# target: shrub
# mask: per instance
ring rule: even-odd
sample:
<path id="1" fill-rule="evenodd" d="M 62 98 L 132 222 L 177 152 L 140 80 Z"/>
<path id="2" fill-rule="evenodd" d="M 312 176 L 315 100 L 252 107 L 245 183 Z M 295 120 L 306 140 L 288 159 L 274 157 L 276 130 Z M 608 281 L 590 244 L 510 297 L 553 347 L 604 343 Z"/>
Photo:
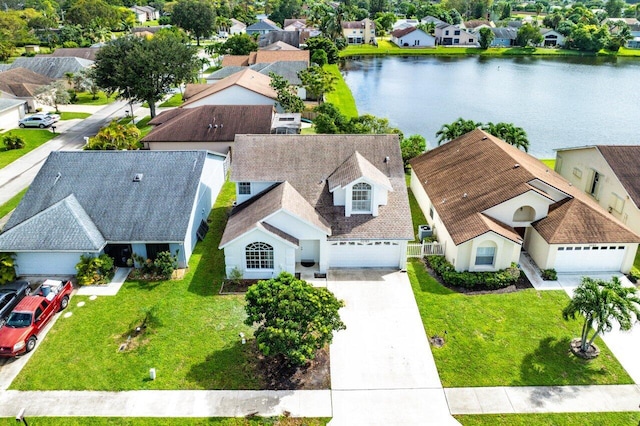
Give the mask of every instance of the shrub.
<path id="1" fill-rule="evenodd" d="M 543 269 L 541 275 L 543 280 L 552 281 L 558 280 L 557 279 L 557 273 L 555 269 Z"/>
<path id="2" fill-rule="evenodd" d="M 15 268 L 15 253 L 10 253 L 4 252 L 0 254 L 0 285 L 8 282 L 14 281 L 16 277 Z"/>
<path id="3" fill-rule="evenodd" d="M 162 280 L 171 278 L 173 272 L 177 267 L 177 251 L 175 256 L 168 251 L 159 252 L 155 260 L 147 259 L 135 253 L 133 254 L 131 259 L 127 261 L 127 265 L 136 268 L 134 276 L 139 279 Z"/>
<path id="4" fill-rule="evenodd" d="M 75 48 L 79 47 L 78 43 L 74 41 L 66 41 L 63 43 L 63 47 L 66 48 Z"/>
<path id="5" fill-rule="evenodd" d="M 168 16 L 163 16 L 158 19 L 158 24 L 161 25 L 167 25 L 171 24 L 171 18 Z"/>
<path id="6" fill-rule="evenodd" d="M 157 254 L 156 258 L 153 262 L 153 267 L 156 273 L 166 279 L 170 278 L 173 272 L 177 267 L 177 257 L 172 255 L 169 251 L 165 251 Z"/>
<path id="7" fill-rule="evenodd" d="M 235 267 L 230 271 L 228 279 L 232 283 L 238 285 L 242 281 L 243 277 L 243 275 L 239 268 Z"/>
<path id="8" fill-rule="evenodd" d="M 21 149 L 25 147 L 25 139 L 18 135 L 13 135 L 11 133 L 3 137 L 3 143 L 5 146 L 6 150 L 10 150 Z"/>
<path id="9" fill-rule="evenodd" d="M 114 274 L 114 262 L 112 258 L 106 254 L 102 254 L 96 258 L 90 255 L 81 255 L 80 262 L 76 265 L 77 275 L 77 280 L 79 285 L 84 285 L 105 284 L 110 281 Z"/>
<path id="10" fill-rule="evenodd" d="M 426 258 L 429 265 L 442 279 L 447 285 L 466 288 L 473 288 L 483 286 L 490 289 L 497 289 L 506 287 L 516 282 L 520 276 L 520 271 L 517 265 L 513 264 L 508 268 L 493 272 L 482 272 L 456 271 L 452 264 L 447 261 L 443 256 L 431 256 Z"/>

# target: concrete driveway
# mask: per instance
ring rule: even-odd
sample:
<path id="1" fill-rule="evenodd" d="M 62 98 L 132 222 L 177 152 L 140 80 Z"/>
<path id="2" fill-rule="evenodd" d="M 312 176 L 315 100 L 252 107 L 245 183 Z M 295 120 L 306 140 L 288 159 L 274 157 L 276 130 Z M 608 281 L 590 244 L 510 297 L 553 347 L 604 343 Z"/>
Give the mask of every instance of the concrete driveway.
<path id="1" fill-rule="evenodd" d="M 361 270 L 331 270 L 326 285 L 337 297 L 345 301 L 346 306 L 341 311 L 341 317 L 348 329 L 335 334 L 331 349 L 331 380 L 333 407 L 333 418 L 330 425 L 393 425 L 458 424 L 450 415 L 444 393 L 406 273 L 396 271 L 359 269 Z"/>

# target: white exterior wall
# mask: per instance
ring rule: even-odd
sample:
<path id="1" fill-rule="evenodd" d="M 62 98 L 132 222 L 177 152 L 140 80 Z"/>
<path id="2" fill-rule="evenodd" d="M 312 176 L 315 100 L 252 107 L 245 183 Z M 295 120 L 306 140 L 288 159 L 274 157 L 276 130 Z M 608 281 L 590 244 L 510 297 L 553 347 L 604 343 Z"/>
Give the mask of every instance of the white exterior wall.
<path id="1" fill-rule="evenodd" d="M 435 37 L 428 34 L 419 30 L 417 30 L 410 33 L 405 36 L 400 38 L 394 37 L 392 39 L 393 42 L 400 47 L 404 47 L 405 42 L 408 46 L 405 47 L 429 47 L 435 46 Z"/>
<path id="2" fill-rule="evenodd" d="M 380 205 L 387 205 L 387 189 L 373 183 L 364 179 L 359 179 L 347 185 L 343 190 L 344 192 L 345 217 L 349 217 L 353 214 L 372 214 L 374 217 L 378 215 Z M 372 209 L 371 213 L 358 213 L 352 212 L 352 189 L 354 185 L 364 182 L 372 186 L 371 195 L 372 193 L 372 198 L 371 203 Z M 335 204 L 339 206 L 343 204 Z"/>
<path id="3" fill-rule="evenodd" d="M 251 182 L 251 194 L 239 194 L 239 187 L 237 181 L 236 186 L 236 196 L 237 204 L 241 204 L 243 202 L 249 199 L 273 185 L 278 182 Z"/>
<path id="4" fill-rule="evenodd" d="M 513 227 L 522 227 L 529 226 L 531 222 L 544 218 L 548 215 L 549 206 L 553 201 L 546 198 L 534 191 L 529 191 L 484 211 L 483 213 L 501 222 Z M 514 221 L 514 214 L 523 206 L 528 206 L 534 209 L 535 213 L 534 219 L 530 221 Z"/>
<path id="5" fill-rule="evenodd" d="M 25 116 L 25 104 L 23 104 L 0 112 L 0 129 L 3 129 L 3 131 L 10 129 L 17 128 L 19 120 Z"/>
<path id="6" fill-rule="evenodd" d="M 267 279 L 277 276 L 280 272 L 284 271 L 295 274 L 295 254 L 296 248 L 294 245 L 263 231 L 258 229 L 254 229 L 236 240 L 224 248 L 226 271 L 227 277 L 236 266 L 242 272 L 245 279 Z M 247 245 L 254 242 L 263 242 L 271 245 L 274 250 L 274 270 L 247 270 L 246 263 L 245 249 Z"/>
<path id="7" fill-rule="evenodd" d="M 557 152 L 556 171 L 578 188 L 588 194 L 592 181 L 594 168 L 600 175 L 598 197 L 598 202 L 603 208 L 608 210 L 614 203 L 615 196 L 621 197 L 624 203 L 621 212 L 611 208 L 610 214 L 635 232 L 640 234 L 640 209 L 634 203 L 603 157 L 596 148 L 577 149 Z"/>
<path id="8" fill-rule="evenodd" d="M 226 141 L 222 142 L 145 142 L 145 148 L 155 151 L 164 151 L 187 150 L 206 150 L 223 154 L 227 154 L 233 145 L 233 141 Z"/>
<path id="9" fill-rule="evenodd" d="M 193 108 L 204 105 L 276 105 L 276 100 L 236 85 L 235 85 L 190 104 L 184 106 L 184 108 Z"/>

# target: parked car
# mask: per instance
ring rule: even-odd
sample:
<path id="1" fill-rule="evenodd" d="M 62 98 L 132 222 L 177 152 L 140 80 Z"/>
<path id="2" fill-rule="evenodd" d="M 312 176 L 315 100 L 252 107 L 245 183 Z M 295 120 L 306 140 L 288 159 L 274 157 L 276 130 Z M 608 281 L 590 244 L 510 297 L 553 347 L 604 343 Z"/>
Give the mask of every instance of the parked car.
<path id="1" fill-rule="evenodd" d="M 37 337 L 57 312 L 64 309 L 68 306 L 69 300 L 73 287 L 70 281 L 65 282 L 54 280 L 46 280 L 38 290 L 36 295 L 24 297 L 13 310 L 0 330 L 0 357 L 14 357 L 31 351 L 36 347 Z"/>
<path id="2" fill-rule="evenodd" d="M 19 128 L 32 127 L 44 128 L 53 124 L 54 120 L 50 117 L 46 115 L 42 114 L 35 114 L 24 118 L 19 121 Z"/>
<path id="3" fill-rule="evenodd" d="M 31 294 L 30 281 L 17 281 L 0 286 L 0 327 L 3 325 L 6 319 L 18 303 L 21 300 L 26 296 Z"/>
<path id="4" fill-rule="evenodd" d="M 54 112 L 47 112 L 45 115 L 51 118 L 54 122 L 54 123 L 59 121 L 61 118 L 60 114 L 58 114 Z"/>

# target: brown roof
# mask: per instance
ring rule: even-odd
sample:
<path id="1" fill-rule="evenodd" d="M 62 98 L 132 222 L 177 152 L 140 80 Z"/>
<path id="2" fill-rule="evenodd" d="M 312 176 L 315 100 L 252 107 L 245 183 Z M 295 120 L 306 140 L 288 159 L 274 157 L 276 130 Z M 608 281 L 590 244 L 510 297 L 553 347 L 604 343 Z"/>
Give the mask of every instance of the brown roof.
<path id="1" fill-rule="evenodd" d="M 46 76 L 34 72 L 26 68 L 18 67 L 6 71 L 0 72 L 0 91 L 10 94 L 17 97 L 29 97 L 33 96 L 39 87 L 52 83 L 54 80 Z"/>
<path id="2" fill-rule="evenodd" d="M 323 219 L 331 224 L 332 235 L 329 239 L 340 240 L 355 238 L 364 239 L 413 239 L 413 232 L 398 136 L 392 135 L 237 135 L 235 141 L 231 180 L 253 182 L 289 182 Z M 388 193 L 388 204 L 379 207 L 379 215 L 375 217 L 368 215 L 354 215 L 345 218 L 344 206 L 334 206 L 333 195 L 329 191 L 328 178 L 348 159 L 357 152 L 387 177 L 393 190 Z"/>
<path id="3" fill-rule="evenodd" d="M 76 57 L 85 59 L 95 61 L 96 57 L 96 53 L 100 50 L 100 48 L 88 47 L 86 48 L 57 48 L 53 53 L 45 55 L 46 54 L 39 54 L 35 56 L 39 57 L 41 56 L 62 57 Z"/>
<path id="4" fill-rule="evenodd" d="M 640 145 L 621 146 L 619 145 L 615 146 L 599 145 L 597 147 L 625 189 L 636 206 L 640 208 L 640 168 L 638 165 L 638 159 L 640 159 Z"/>
<path id="5" fill-rule="evenodd" d="M 191 95 L 188 99 L 182 106 L 187 106 L 197 101 L 222 91 L 234 85 L 242 87 L 246 89 L 270 98 L 275 100 L 278 97 L 276 91 L 270 87 L 271 78 L 248 68 L 247 69 L 234 74 L 221 80 L 214 84 L 208 84 L 206 88 L 198 87 L 194 87 L 193 90 L 199 90 L 194 94 L 189 93 Z"/>
<path id="6" fill-rule="evenodd" d="M 310 50 L 301 50 L 259 50 L 256 56 L 255 63 L 263 63 L 284 62 L 303 61 L 309 64 L 310 60 Z"/>
<path id="7" fill-rule="evenodd" d="M 365 20 L 357 21 L 343 21 L 341 25 L 343 29 L 357 29 L 364 28 L 365 26 Z"/>
<path id="8" fill-rule="evenodd" d="M 273 111 L 273 106 L 269 105 L 207 105 L 194 108 L 178 108 L 163 112 L 148 123 L 155 126 L 151 132 L 142 139 L 143 142 L 210 142 L 233 141 L 236 134 L 242 133 L 263 134 L 270 134 Z"/>
<path id="9" fill-rule="evenodd" d="M 491 22 L 487 20 L 471 20 L 464 22 L 464 24 L 465 28 L 469 29 L 473 29 L 483 25 L 486 25 L 492 27 Z"/>
<path id="10" fill-rule="evenodd" d="M 292 185 L 285 181 L 274 186 L 263 193 L 241 204 L 234 209 L 228 221 L 219 246 L 222 247 L 250 230 L 261 226 L 268 231 L 297 245 L 298 241 L 294 238 L 263 221 L 267 217 L 276 212 L 282 210 L 286 211 L 297 217 L 302 219 L 326 233 L 331 234 L 330 224 L 323 218 L 318 213 L 302 196 Z"/>
<path id="11" fill-rule="evenodd" d="M 282 41 L 277 41 L 275 42 L 270 44 L 266 46 L 259 49 L 260 50 L 271 50 L 269 51 L 278 50 L 290 50 L 297 51 L 302 50 L 297 47 L 291 45 Z"/>
<path id="12" fill-rule="evenodd" d="M 395 30 L 396 31 L 390 32 L 393 37 L 399 38 L 411 33 L 417 30 L 417 28 L 415 27 L 407 27 L 407 28 Z"/>
<path id="13" fill-rule="evenodd" d="M 392 190 L 391 184 L 387 176 L 369 162 L 357 150 L 341 165 L 328 177 L 329 190 L 332 191 L 338 187 L 345 187 L 356 180 L 364 177 L 380 185 L 385 187 L 389 190 Z"/>
<path id="14" fill-rule="evenodd" d="M 249 55 L 224 55 L 221 64 L 222 67 L 231 66 L 249 66 Z"/>
<path id="15" fill-rule="evenodd" d="M 580 206 L 569 211 L 565 208 L 550 209 L 549 217 L 532 224 L 549 243 L 556 243 L 555 235 L 560 235 L 570 226 L 573 243 L 625 242 L 630 240 L 640 242 L 640 238 L 612 217 L 585 194 L 570 185 L 566 180 L 533 157 L 481 130 L 477 129 L 411 160 L 411 164 L 417 177 L 422 184 L 445 226 L 455 243 L 460 244 L 487 232 L 493 231 L 515 241 L 522 241 L 519 237 L 515 240 L 515 231 L 507 225 L 498 223 L 481 212 L 529 191 L 541 192 L 531 186 L 530 182 L 541 181 L 565 194 L 567 198 L 573 198 L 572 203 Z M 592 215 L 596 215 L 605 225 L 594 227 L 590 226 Z"/>
<path id="16" fill-rule="evenodd" d="M 188 83 L 185 88 L 185 91 L 183 95 L 183 98 L 185 101 L 197 94 L 201 92 L 210 88 L 210 84 L 206 83 Z"/>
<path id="17" fill-rule="evenodd" d="M 288 26 L 296 23 L 297 22 L 303 25 L 304 26 L 306 26 L 306 18 L 295 18 L 291 19 L 285 19 L 284 22 L 283 27 L 287 27 Z"/>

